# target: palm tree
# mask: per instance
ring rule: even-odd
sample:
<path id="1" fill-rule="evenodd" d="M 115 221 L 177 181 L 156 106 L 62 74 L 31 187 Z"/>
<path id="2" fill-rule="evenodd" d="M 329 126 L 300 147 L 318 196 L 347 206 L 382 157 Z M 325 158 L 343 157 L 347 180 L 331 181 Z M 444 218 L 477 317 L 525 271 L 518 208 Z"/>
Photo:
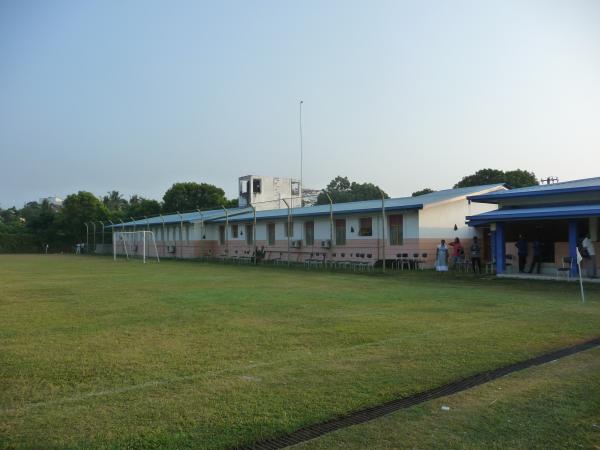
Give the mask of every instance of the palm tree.
<path id="1" fill-rule="evenodd" d="M 121 211 L 127 207 L 128 203 L 118 191 L 113 190 L 103 197 L 103 202 L 106 207 L 111 211 Z"/>

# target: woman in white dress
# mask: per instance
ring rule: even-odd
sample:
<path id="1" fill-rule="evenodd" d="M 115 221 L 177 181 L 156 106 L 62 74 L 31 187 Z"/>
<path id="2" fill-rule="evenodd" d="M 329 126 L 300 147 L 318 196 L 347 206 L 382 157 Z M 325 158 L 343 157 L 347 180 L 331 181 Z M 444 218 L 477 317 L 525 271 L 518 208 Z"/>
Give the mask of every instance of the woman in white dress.
<path id="1" fill-rule="evenodd" d="M 444 272 L 448 271 L 448 265 L 447 261 L 448 257 L 448 247 L 446 244 L 445 240 L 442 239 L 440 245 L 438 245 L 436 252 L 436 270 L 439 272 Z"/>

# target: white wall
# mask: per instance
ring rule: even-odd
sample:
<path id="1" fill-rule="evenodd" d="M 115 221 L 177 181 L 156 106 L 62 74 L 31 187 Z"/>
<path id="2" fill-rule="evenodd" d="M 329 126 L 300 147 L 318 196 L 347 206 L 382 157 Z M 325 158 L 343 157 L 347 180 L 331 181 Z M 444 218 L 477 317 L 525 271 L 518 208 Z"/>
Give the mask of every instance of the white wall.
<path id="1" fill-rule="evenodd" d="M 456 237 L 463 238 L 470 238 L 476 234 L 476 230 L 472 227 L 466 226 L 466 216 L 474 215 L 498 209 L 496 205 L 477 203 L 469 203 L 465 198 L 458 200 L 425 206 L 419 213 L 419 238 L 426 238 L 447 239 Z M 454 225 L 458 227 L 454 231 Z"/>

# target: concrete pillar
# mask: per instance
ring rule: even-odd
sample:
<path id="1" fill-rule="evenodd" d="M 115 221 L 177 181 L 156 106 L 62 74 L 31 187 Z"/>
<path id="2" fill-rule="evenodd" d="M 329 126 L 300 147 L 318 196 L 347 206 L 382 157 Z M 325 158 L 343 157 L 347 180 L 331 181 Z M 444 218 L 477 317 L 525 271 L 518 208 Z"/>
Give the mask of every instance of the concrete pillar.
<path id="1" fill-rule="evenodd" d="M 577 220 L 571 219 L 568 224 L 568 237 L 569 255 L 572 259 L 573 262 L 571 266 L 571 275 L 578 275 L 577 256 Z"/>
<path id="2" fill-rule="evenodd" d="M 505 257 L 506 253 L 505 242 L 505 234 L 504 223 L 496 223 L 495 241 L 496 247 L 496 270 L 497 274 L 505 273 Z"/>

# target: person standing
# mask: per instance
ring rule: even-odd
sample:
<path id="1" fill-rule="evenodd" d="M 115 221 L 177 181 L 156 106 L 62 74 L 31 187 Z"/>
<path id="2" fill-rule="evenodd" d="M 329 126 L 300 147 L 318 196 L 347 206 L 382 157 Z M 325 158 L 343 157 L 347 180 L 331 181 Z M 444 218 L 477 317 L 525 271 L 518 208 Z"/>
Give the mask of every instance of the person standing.
<path id="1" fill-rule="evenodd" d="M 537 238 L 535 238 L 532 245 L 533 249 L 533 257 L 529 272 L 531 274 L 537 265 L 537 274 L 540 274 L 541 269 L 542 257 L 542 242 Z"/>
<path id="2" fill-rule="evenodd" d="M 471 255 L 472 268 L 474 275 L 477 271 L 481 275 L 481 249 L 477 235 L 473 239 L 470 249 Z"/>
<path id="3" fill-rule="evenodd" d="M 452 246 L 453 268 L 454 269 L 456 270 L 459 262 L 464 254 L 464 250 L 459 238 L 457 236 L 454 241 L 448 245 Z"/>
<path id="4" fill-rule="evenodd" d="M 517 249 L 518 253 L 519 267 L 519 272 L 524 273 L 528 252 L 528 244 L 523 235 L 519 235 L 519 238 L 515 245 Z"/>
<path id="5" fill-rule="evenodd" d="M 436 271 L 441 272 L 448 272 L 448 266 L 447 262 L 448 256 L 448 247 L 446 244 L 446 240 L 442 239 L 436 250 Z"/>
<path id="6" fill-rule="evenodd" d="M 590 235 L 588 232 L 582 242 L 582 247 L 584 250 L 585 255 L 583 255 L 586 262 L 587 272 L 588 277 L 593 278 L 597 278 L 597 268 L 596 253 L 593 241 L 590 239 Z"/>

